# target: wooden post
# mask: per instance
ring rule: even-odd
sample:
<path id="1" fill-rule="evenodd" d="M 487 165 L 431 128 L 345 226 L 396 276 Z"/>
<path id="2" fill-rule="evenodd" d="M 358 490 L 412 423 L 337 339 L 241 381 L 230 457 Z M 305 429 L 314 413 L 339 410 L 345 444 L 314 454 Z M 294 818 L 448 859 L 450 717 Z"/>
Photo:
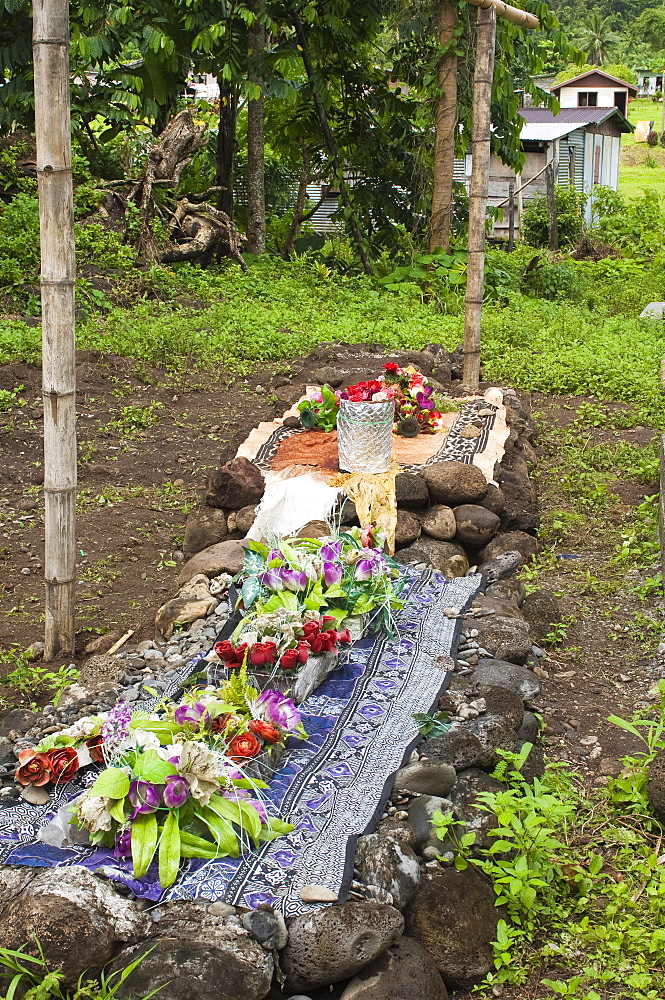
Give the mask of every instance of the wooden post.
<path id="1" fill-rule="evenodd" d="M 33 36 L 35 119 L 40 220 L 42 325 L 42 374 L 44 406 L 45 577 L 45 660 L 74 651 L 74 609 L 76 565 L 76 481 L 75 327 L 74 306 L 75 282 L 75 260 L 70 125 L 69 43 L 68 0 L 33 0 Z"/>
<path id="2" fill-rule="evenodd" d="M 468 263 L 463 358 L 463 382 L 471 391 L 478 390 L 480 372 L 480 326 L 484 287 L 484 273 L 486 210 L 489 176 L 490 152 L 491 98 L 496 36 L 496 12 L 493 5 L 486 9 L 479 7 L 477 17 L 478 29 L 473 92 L 472 168 L 469 197 Z"/>
<path id="3" fill-rule="evenodd" d="M 439 9 L 438 36 L 439 47 L 447 49 L 438 64 L 438 84 L 440 92 L 436 113 L 433 164 L 433 184 L 429 247 L 430 253 L 440 246 L 446 250 L 450 248 L 455 147 L 457 127 L 457 67 L 458 59 L 454 45 L 454 32 L 458 22 L 457 10 L 451 0 L 440 0 Z"/>
<path id="4" fill-rule="evenodd" d="M 557 217 L 554 177 L 554 167 L 553 163 L 549 163 L 546 172 L 546 184 L 548 209 L 549 249 L 553 251 L 559 250 L 558 224 Z"/>
<path id="5" fill-rule="evenodd" d="M 512 252 L 514 248 L 515 200 L 515 181 L 510 181 L 508 185 L 508 244 L 507 248 L 509 252 Z"/>

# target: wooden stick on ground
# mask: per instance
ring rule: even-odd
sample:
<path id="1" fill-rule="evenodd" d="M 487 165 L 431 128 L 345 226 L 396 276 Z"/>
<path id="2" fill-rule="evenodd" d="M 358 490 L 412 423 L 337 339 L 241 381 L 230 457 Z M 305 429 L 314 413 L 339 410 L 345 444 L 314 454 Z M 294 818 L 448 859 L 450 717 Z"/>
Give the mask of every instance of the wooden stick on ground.
<path id="1" fill-rule="evenodd" d="M 45 577 L 45 660 L 49 661 L 58 654 L 74 652 L 74 609 L 76 566 L 76 493 L 77 475 L 75 377 L 75 323 L 74 316 L 75 264 L 70 125 L 68 0 L 33 0 L 33 32 L 35 124 L 40 221 L 42 323 L 42 374 L 44 406 Z"/>
<path id="2" fill-rule="evenodd" d="M 120 638 L 114 643 L 108 651 L 106 655 L 113 655 L 134 633 L 135 629 L 130 629 Z"/>

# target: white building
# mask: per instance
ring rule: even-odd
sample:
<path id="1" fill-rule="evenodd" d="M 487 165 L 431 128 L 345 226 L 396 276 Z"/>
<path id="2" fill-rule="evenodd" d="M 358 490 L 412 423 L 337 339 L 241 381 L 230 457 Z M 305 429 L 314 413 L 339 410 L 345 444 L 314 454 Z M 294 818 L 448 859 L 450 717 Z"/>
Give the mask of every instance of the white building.
<path id="1" fill-rule="evenodd" d="M 617 108 L 625 116 L 627 112 L 628 101 L 638 95 L 638 87 L 610 75 L 599 69 L 593 69 L 561 83 L 552 86 L 551 91 L 559 100 L 561 110 L 575 108 Z"/>
<path id="2" fill-rule="evenodd" d="M 644 68 L 640 68 L 635 71 L 638 79 L 639 96 L 651 96 L 657 92 L 663 92 L 664 72 L 656 73 Z"/>

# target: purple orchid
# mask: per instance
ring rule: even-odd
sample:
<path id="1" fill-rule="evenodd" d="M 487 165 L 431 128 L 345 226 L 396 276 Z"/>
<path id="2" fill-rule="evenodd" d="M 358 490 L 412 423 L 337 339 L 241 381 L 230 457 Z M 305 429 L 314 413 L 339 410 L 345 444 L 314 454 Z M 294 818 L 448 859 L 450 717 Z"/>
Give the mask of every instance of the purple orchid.
<path id="1" fill-rule="evenodd" d="M 297 592 L 305 589 L 308 583 L 306 572 L 285 567 L 279 570 L 280 575 L 285 587 L 293 592 Z"/>
<path id="2" fill-rule="evenodd" d="M 133 819 L 140 814 L 146 814 L 154 812 L 159 808 L 160 802 L 160 793 L 157 787 L 150 782 L 138 779 L 134 779 L 130 784 L 128 795 L 130 802 L 134 808 L 134 810 L 130 818 Z"/>
<path id="3" fill-rule="evenodd" d="M 266 563 L 268 564 L 273 561 L 278 560 L 283 564 L 283 555 L 280 550 L 273 548 L 268 553 L 266 559 Z"/>
<path id="4" fill-rule="evenodd" d="M 256 810 L 262 822 L 266 825 L 268 818 L 264 803 L 253 797 L 252 793 L 246 789 L 232 788 L 234 789 L 228 789 L 222 792 L 222 796 L 232 801 L 237 801 L 239 798 L 245 801 Z"/>
<path id="5" fill-rule="evenodd" d="M 170 775 L 165 780 L 165 785 L 163 793 L 164 804 L 171 809 L 176 809 L 185 804 L 189 794 L 189 785 L 186 779 L 179 775 Z"/>
<path id="6" fill-rule="evenodd" d="M 104 743 L 109 745 L 110 749 L 115 749 L 121 745 L 129 734 L 131 718 L 131 710 L 128 703 L 121 701 L 108 711 L 107 717 L 103 725 L 101 734 Z"/>
<path id="7" fill-rule="evenodd" d="M 126 859 L 131 857 L 131 829 L 120 830 L 116 838 L 113 854 L 116 859 L 121 860 Z"/>
<path id="8" fill-rule="evenodd" d="M 275 568 L 271 568 L 264 572 L 260 577 L 260 583 L 265 587 L 273 591 L 280 591 L 284 590 L 284 583 L 281 575 L 282 570 Z"/>
<path id="9" fill-rule="evenodd" d="M 343 573 L 343 568 L 340 563 L 330 562 L 325 562 L 323 568 L 323 575 L 325 584 L 328 588 L 341 581 Z"/>
<path id="10" fill-rule="evenodd" d="M 179 725 L 191 724 L 190 725 L 199 723 L 206 711 L 206 707 L 201 703 L 196 703 L 192 706 L 184 704 L 179 706 L 175 711 L 174 716 L 175 722 Z"/>
<path id="11" fill-rule="evenodd" d="M 434 410 L 434 401 L 422 392 L 418 392 L 416 396 L 416 400 L 421 409 L 430 410 Z"/>
<path id="12" fill-rule="evenodd" d="M 268 688 L 261 694 L 256 703 L 257 715 L 287 731 L 293 731 L 300 723 L 300 714 L 292 698 L 288 698 L 279 692 Z"/>
<path id="13" fill-rule="evenodd" d="M 320 550 L 320 557 L 326 562 L 331 562 L 336 560 L 339 558 L 341 551 L 341 541 L 336 541 L 334 542 L 330 542 L 323 545 Z"/>
<path id="14" fill-rule="evenodd" d="M 385 571 L 385 560 L 380 550 L 368 548 L 363 551 L 363 554 L 356 564 L 355 575 L 356 580 L 362 582 L 369 580 Z"/>

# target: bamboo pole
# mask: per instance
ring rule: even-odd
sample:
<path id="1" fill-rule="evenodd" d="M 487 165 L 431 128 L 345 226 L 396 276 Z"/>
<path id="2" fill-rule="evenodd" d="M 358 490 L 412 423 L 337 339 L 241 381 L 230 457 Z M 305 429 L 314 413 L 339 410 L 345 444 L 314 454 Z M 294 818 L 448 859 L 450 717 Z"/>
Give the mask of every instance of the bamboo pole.
<path id="1" fill-rule="evenodd" d="M 465 0 L 470 3 L 482 9 L 494 8 L 497 16 L 503 19 L 524 27 L 536 29 L 540 28 L 540 20 L 534 15 L 521 9 L 514 7 L 500 0 Z"/>
<path id="2" fill-rule="evenodd" d="M 496 37 L 496 10 L 491 4 L 488 8 L 479 7 L 477 21 L 478 27 L 473 93 L 472 167 L 469 196 L 469 214 L 468 259 L 463 358 L 463 383 L 473 391 L 478 389 L 480 375 L 480 325 L 484 286 L 484 271 L 486 212 L 490 157 L 491 97 Z"/>
<path id="3" fill-rule="evenodd" d="M 554 174 L 554 166 L 551 161 L 548 165 L 546 173 L 546 183 L 548 214 L 548 247 L 550 251 L 557 251 L 559 247 L 558 225 L 556 205 Z"/>
<path id="4" fill-rule="evenodd" d="M 509 194 L 508 197 L 508 227 L 509 231 L 507 251 L 512 251 L 514 247 L 515 219 L 515 198 L 514 193 L 515 185 L 515 181 L 510 181 L 508 185 Z"/>
<path id="5" fill-rule="evenodd" d="M 74 604 L 76 565 L 76 433 L 74 300 L 75 266 L 70 121 L 68 0 L 33 0 L 33 36 L 35 119 L 40 220 L 42 324 L 42 377 L 44 405 L 45 577 L 45 660 L 74 651 Z"/>
<path id="6" fill-rule="evenodd" d="M 457 9 L 451 0 L 439 0 L 438 44 L 444 52 L 439 61 L 437 71 L 440 93 L 436 111 L 433 165 L 433 184 L 429 247 L 430 253 L 439 247 L 450 249 L 455 148 L 457 125 L 457 72 L 458 60 L 454 43 L 454 34 L 458 21 Z"/>

